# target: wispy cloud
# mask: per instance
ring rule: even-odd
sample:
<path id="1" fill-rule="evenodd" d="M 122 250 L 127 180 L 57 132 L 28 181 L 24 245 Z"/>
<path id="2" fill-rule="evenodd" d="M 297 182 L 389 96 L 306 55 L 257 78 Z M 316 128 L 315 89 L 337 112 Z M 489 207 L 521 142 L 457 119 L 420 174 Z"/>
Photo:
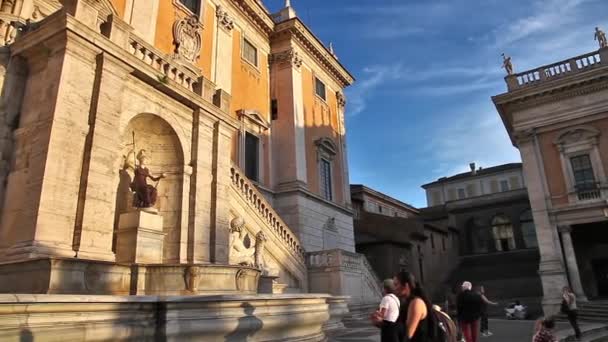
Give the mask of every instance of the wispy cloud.
<path id="1" fill-rule="evenodd" d="M 366 109 L 368 99 L 374 96 L 374 91 L 385 83 L 399 78 L 402 73 L 401 70 L 401 66 L 397 64 L 398 65 L 386 66 L 374 66 L 363 69 L 363 75 L 359 81 L 353 87 L 346 90 L 347 95 L 350 104 L 346 114 L 353 116 L 357 115 Z"/>
<path id="2" fill-rule="evenodd" d="M 428 151 L 436 166 L 432 171 L 432 180 L 442 176 L 448 176 L 466 171 L 470 162 L 474 162 L 478 165 L 486 167 L 509 162 L 520 161 L 520 156 L 516 149 L 510 144 L 505 128 L 489 103 L 481 103 L 465 109 L 453 111 L 446 116 L 457 118 L 459 120 L 444 120 L 436 126 Z M 437 117 L 446 117 L 445 112 Z"/>
<path id="3" fill-rule="evenodd" d="M 512 44 L 538 34 L 551 33 L 558 36 L 565 25 L 577 22 L 581 19 L 582 12 L 578 11 L 581 5 L 595 1 L 597 0 L 538 0 L 533 3 L 530 15 L 524 16 L 507 24 L 500 27 L 494 31 L 496 47 L 506 47 Z"/>

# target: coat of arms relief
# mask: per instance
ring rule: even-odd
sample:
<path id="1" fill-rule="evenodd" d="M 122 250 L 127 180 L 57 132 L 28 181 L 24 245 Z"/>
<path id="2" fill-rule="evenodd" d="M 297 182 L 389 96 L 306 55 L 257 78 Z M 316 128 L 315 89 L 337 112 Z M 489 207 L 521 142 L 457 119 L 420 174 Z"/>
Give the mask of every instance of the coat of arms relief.
<path id="1" fill-rule="evenodd" d="M 203 26 L 197 15 L 192 15 L 184 18 L 178 18 L 173 25 L 173 31 L 175 50 L 175 59 L 194 64 L 196 64 L 201 52 L 202 44 L 202 32 Z"/>

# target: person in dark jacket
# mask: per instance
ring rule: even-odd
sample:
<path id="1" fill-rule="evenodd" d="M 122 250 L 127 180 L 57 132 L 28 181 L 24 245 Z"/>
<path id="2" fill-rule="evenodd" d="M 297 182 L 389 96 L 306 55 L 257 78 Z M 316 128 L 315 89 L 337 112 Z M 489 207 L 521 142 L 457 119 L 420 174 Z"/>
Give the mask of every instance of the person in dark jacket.
<path id="1" fill-rule="evenodd" d="M 472 291 L 472 285 L 469 281 L 462 283 L 462 292 L 458 295 L 457 302 L 457 314 L 459 323 L 466 342 L 477 342 L 478 340 L 480 317 L 481 319 L 483 301 L 481 295 Z"/>

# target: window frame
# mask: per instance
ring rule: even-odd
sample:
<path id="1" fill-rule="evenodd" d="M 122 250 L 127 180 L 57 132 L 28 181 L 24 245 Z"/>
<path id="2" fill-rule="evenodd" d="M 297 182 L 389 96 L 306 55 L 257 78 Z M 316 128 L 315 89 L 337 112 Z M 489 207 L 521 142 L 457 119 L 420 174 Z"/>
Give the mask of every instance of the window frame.
<path id="1" fill-rule="evenodd" d="M 466 195 L 466 190 L 463 188 L 458 188 L 457 190 L 457 194 L 458 200 L 462 200 L 467 198 Z"/>
<path id="2" fill-rule="evenodd" d="M 260 49 L 258 48 L 256 44 L 254 44 L 252 40 L 247 38 L 245 34 L 243 33 L 241 41 L 241 59 L 245 61 L 247 63 L 252 66 L 257 70 L 259 70 L 260 55 L 259 53 Z M 251 61 L 246 57 L 245 50 L 245 46 L 247 46 L 248 45 L 250 46 L 254 49 L 255 53 L 255 63 Z"/>
<path id="3" fill-rule="evenodd" d="M 317 97 L 324 101 L 323 102 L 327 103 L 327 84 L 318 77 L 319 76 L 314 75 L 314 92 L 316 97 Z M 324 96 L 319 95 L 317 85 L 319 83 L 323 85 Z"/>
<path id="4" fill-rule="evenodd" d="M 195 15 L 198 17 L 200 22 L 202 22 L 204 17 L 205 9 L 205 0 L 198 0 L 198 11 L 195 12 L 183 3 L 182 4 L 182 0 L 173 0 L 173 5 L 181 9 L 190 14 Z"/>
<path id="5" fill-rule="evenodd" d="M 328 201 L 333 201 L 334 196 L 333 195 L 333 188 L 332 171 L 333 167 L 332 162 L 326 158 L 321 158 L 320 163 L 320 168 L 319 177 L 320 175 L 319 183 L 320 193 L 321 197 Z"/>
<path id="6" fill-rule="evenodd" d="M 244 169 L 246 177 L 252 181 L 256 183 L 261 183 L 261 172 L 260 168 L 261 162 L 261 158 L 260 154 L 261 148 L 261 138 L 257 135 L 249 131 L 245 131 L 245 142 L 244 151 L 245 157 L 244 155 L 245 160 Z M 255 169 L 256 177 L 252 178 L 248 173 L 248 162 L 247 145 L 248 147 L 247 141 L 248 137 L 255 138 L 257 143 L 256 145 L 255 158 L 256 162 Z"/>
<path id="7" fill-rule="evenodd" d="M 510 191 L 510 184 L 508 179 L 502 179 L 500 180 L 499 181 L 499 192 L 506 192 Z M 502 186 L 505 185 L 507 186 Z"/>
<path id="8" fill-rule="evenodd" d="M 572 204 L 591 201 L 600 201 L 605 200 L 608 196 L 608 191 L 603 188 L 607 185 L 607 180 L 602 160 L 599 149 L 599 139 L 601 135 L 600 130 L 591 125 L 581 125 L 570 127 L 560 131 L 553 143 L 559 152 L 567 190 L 568 202 Z M 570 159 L 577 156 L 584 154 L 589 156 L 594 177 L 599 186 L 599 198 L 591 199 L 583 199 L 579 198 L 579 193 L 576 188 L 576 182 L 573 168 Z"/>

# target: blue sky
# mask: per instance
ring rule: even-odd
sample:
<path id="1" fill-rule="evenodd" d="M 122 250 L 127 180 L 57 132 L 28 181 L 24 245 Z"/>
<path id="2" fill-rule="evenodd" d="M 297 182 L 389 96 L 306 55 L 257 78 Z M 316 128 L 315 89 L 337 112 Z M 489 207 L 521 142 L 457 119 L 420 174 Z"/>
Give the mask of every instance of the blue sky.
<path id="1" fill-rule="evenodd" d="M 421 184 L 467 170 L 470 161 L 484 167 L 503 163 L 520 161 L 519 152 L 512 147 L 490 97 L 506 91 L 501 53 L 511 54 L 516 73 L 598 49 L 594 38 L 594 27 L 599 25 L 608 31 L 608 0 L 292 0 L 292 5 L 300 16 L 324 43 L 332 42 L 339 59 L 357 78 L 356 84 L 347 89 L 347 127 L 351 183 L 361 183 L 419 207 L 427 205 Z M 285 0 L 265 0 L 271 11 L 281 7 Z"/>

